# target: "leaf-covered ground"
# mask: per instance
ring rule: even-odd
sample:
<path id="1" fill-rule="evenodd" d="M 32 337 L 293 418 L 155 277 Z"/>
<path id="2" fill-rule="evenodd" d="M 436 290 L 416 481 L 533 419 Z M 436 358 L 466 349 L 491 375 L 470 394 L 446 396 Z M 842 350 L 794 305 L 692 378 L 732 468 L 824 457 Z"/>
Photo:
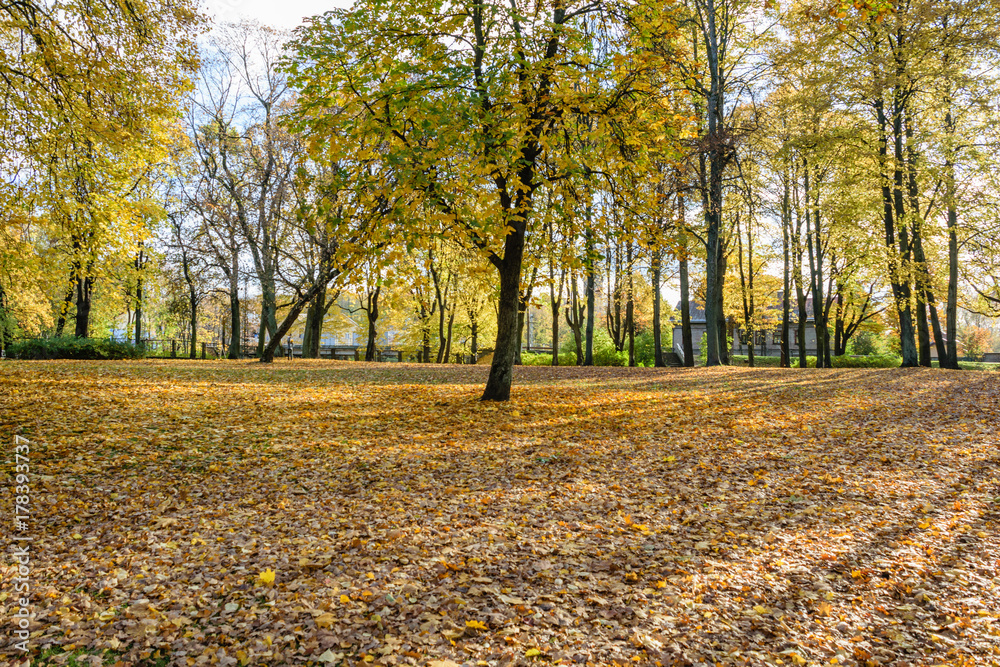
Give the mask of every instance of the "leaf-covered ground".
<path id="1" fill-rule="evenodd" d="M 1000 374 L 928 370 L 630 369 L 520 368 L 510 404 L 478 403 L 487 368 L 294 361 L 267 367 L 254 363 L 151 361 L 130 363 L 50 362 L 0 364 L 0 424 L 4 441 L 3 536 L 13 514 L 13 435 L 32 439 L 34 664 L 207 665 L 355 664 L 828 665 L 1000 665 Z M 10 544 L 4 544 L 0 621 L 8 641 L 12 609 Z M 19 655 L 6 647 L 0 663 Z"/>

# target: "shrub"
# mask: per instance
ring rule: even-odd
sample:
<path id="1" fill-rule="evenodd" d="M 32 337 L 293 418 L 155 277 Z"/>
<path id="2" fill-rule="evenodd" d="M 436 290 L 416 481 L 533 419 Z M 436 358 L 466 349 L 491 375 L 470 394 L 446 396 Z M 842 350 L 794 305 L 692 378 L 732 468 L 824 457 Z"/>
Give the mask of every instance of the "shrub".
<path id="1" fill-rule="evenodd" d="M 531 366 L 550 366 L 552 361 L 552 357 L 551 353 L 541 353 L 521 352 L 522 365 Z M 560 366 L 575 366 L 577 361 L 575 352 L 569 352 L 567 353 L 560 353 L 558 356 Z"/>
<path id="2" fill-rule="evenodd" d="M 636 362 L 638 366 L 647 366 L 652 367 L 655 363 L 655 346 L 653 333 L 651 329 L 638 331 L 635 337 L 635 344 L 634 349 Z M 666 341 L 667 336 L 663 335 L 665 332 L 661 331 L 661 348 L 664 354 L 670 351 L 670 348 Z"/>
<path id="3" fill-rule="evenodd" d="M 854 355 L 859 355 L 868 356 L 880 354 L 883 346 L 881 340 L 874 333 L 867 331 L 859 331 L 851 340 L 849 344 L 850 349 Z"/>
<path id="4" fill-rule="evenodd" d="M 595 366 L 617 366 L 622 367 L 628 365 L 628 353 L 624 351 L 617 351 L 612 344 L 608 346 L 599 348 L 595 347 L 594 356 L 594 362 Z"/>
<path id="5" fill-rule="evenodd" d="M 816 356 L 806 356 L 807 368 L 816 368 Z M 791 366 L 794 368 L 798 368 L 800 367 L 798 354 L 796 354 L 792 360 Z"/>
<path id="6" fill-rule="evenodd" d="M 874 354 L 861 357 L 841 356 L 832 357 L 832 363 L 834 368 L 892 368 L 899 367 L 901 363 L 901 359 L 895 355 L 887 354 Z"/>
<path id="7" fill-rule="evenodd" d="M 34 360 L 57 359 L 111 360 L 143 358 L 145 354 L 143 348 L 126 342 L 103 339 L 68 337 L 58 337 L 54 338 L 43 338 L 18 341 L 9 346 L 7 352 L 9 357 L 16 359 Z"/>

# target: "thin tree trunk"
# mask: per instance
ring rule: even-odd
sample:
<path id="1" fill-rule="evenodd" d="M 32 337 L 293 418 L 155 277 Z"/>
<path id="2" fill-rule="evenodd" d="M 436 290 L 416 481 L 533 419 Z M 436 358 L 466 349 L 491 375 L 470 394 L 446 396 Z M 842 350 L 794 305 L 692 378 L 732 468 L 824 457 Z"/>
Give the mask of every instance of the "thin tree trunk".
<path id="1" fill-rule="evenodd" d="M 586 291 L 587 307 L 587 312 L 585 346 L 585 355 L 583 361 L 583 366 L 594 366 L 594 352 L 593 348 L 594 340 L 596 297 L 595 298 L 596 286 L 595 268 L 596 254 L 593 243 L 593 232 L 588 228 L 586 233 L 587 271 Z M 589 206 L 588 206 L 588 224 L 590 219 Z"/>
<path id="2" fill-rule="evenodd" d="M 743 308 L 744 312 L 744 332 L 748 355 L 748 367 L 755 367 L 755 330 L 753 322 L 752 304 L 749 295 L 748 288 L 752 291 L 752 283 L 748 284 L 746 273 L 744 269 L 744 264 L 741 219 L 738 212 L 736 218 L 736 229 L 739 259 L 738 265 L 740 278 Z M 752 281 L 752 255 L 750 261 Z"/>
<path id="3" fill-rule="evenodd" d="M 471 333 L 470 352 L 473 365 L 478 361 L 478 322 L 475 309 L 470 309 L 469 313 Z"/>
<path id="4" fill-rule="evenodd" d="M 630 236 L 627 242 L 627 264 L 628 278 L 626 310 L 626 326 L 628 337 L 628 355 L 629 359 L 628 363 L 629 367 L 636 367 L 635 352 L 635 345 L 634 294 L 633 263 L 633 244 Z"/>
<path id="5" fill-rule="evenodd" d="M 916 367 L 919 361 L 914 339 L 914 328 L 911 304 L 910 255 L 911 251 L 908 237 L 903 199 L 903 171 L 902 94 L 897 86 L 894 90 L 894 101 L 892 117 L 894 152 L 893 179 L 891 184 L 883 172 L 883 202 L 887 249 L 890 257 L 890 280 L 892 284 L 899 324 L 899 333 L 903 367 Z M 880 156 L 884 171 L 888 164 L 887 121 L 882 100 L 876 101 L 876 109 L 880 122 Z"/>
<path id="6" fill-rule="evenodd" d="M 376 360 L 377 348 L 376 350 L 377 334 L 376 324 L 379 316 L 379 308 L 378 301 L 382 285 L 378 285 L 373 292 L 369 294 L 367 307 L 365 310 L 367 318 L 367 339 L 365 357 L 365 362 L 372 362 Z"/>
<path id="7" fill-rule="evenodd" d="M 945 356 L 940 359 L 941 368 L 958 369 L 957 340 L 957 301 L 958 279 L 958 250 L 957 225 L 958 217 L 956 200 L 957 194 L 955 171 L 955 152 L 954 148 L 955 130 L 955 123 L 952 113 L 952 97 L 949 85 L 945 102 L 946 109 L 945 124 L 946 137 L 945 166 L 945 192 L 947 215 L 948 245 L 948 281 L 946 311 L 946 329 L 945 336 L 947 348 Z M 947 66 L 947 54 L 945 62 Z"/>
<path id="8" fill-rule="evenodd" d="M 455 317 L 455 308 L 452 308 L 449 315 L 447 329 L 447 343 L 445 353 L 445 359 L 446 363 L 450 363 L 454 321 Z"/>
<path id="9" fill-rule="evenodd" d="M 781 217 L 782 235 L 783 279 L 781 337 L 781 367 L 789 369 L 791 365 L 790 350 L 790 321 L 791 299 L 791 256 L 790 241 L 791 225 L 790 188 L 787 161 L 783 171 L 783 191 Z"/>
<path id="10" fill-rule="evenodd" d="M 661 297 L 660 288 L 662 280 L 661 271 L 662 253 L 657 243 L 651 249 L 652 256 L 653 306 L 653 329 L 654 351 L 654 366 L 659 368 L 667 365 L 665 361 L 662 346 L 661 317 Z"/>
<path id="11" fill-rule="evenodd" d="M 76 301 L 77 305 L 75 332 L 75 336 L 85 338 L 89 336 L 89 325 L 92 297 L 92 292 L 94 279 L 89 275 L 77 281 L 77 297 Z"/>

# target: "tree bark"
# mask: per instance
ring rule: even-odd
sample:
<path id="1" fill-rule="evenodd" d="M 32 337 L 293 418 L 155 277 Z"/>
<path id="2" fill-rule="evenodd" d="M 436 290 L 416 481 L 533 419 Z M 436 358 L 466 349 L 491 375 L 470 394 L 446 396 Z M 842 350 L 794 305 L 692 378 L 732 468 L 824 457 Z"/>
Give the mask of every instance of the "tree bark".
<path id="1" fill-rule="evenodd" d="M 476 315 L 476 311 L 470 308 L 469 313 L 471 331 L 470 352 L 473 364 L 477 363 L 478 359 L 478 321 Z"/>
<path id="2" fill-rule="evenodd" d="M 903 277 L 901 264 L 902 254 L 896 244 L 896 237 L 893 189 L 887 172 L 889 168 L 888 151 L 888 121 L 884 108 L 884 99 L 878 96 L 874 103 L 878 121 L 878 145 L 883 213 L 884 238 L 888 261 L 888 270 L 895 308 L 899 323 L 899 335 L 904 367 L 916 366 L 918 361 L 913 339 L 913 330 L 910 306 L 910 293 L 908 284 Z"/>
<path id="3" fill-rule="evenodd" d="M 579 299 L 576 280 L 575 277 L 572 282 L 571 296 L 570 302 L 565 311 L 565 315 L 567 323 L 573 332 L 576 352 L 576 365 L 582 366 L 584 362 L 583 349 L 583 330 L 585 323 L 585 305 L 579 303 Z"/>
<path id="4" fill-rule="evenodd" d="M 941 368 L 959 369 L 957 350 L 957 301 L 958 279 L 958 240 L 957 236 L 958 218 L 956 199 L 957 193 L 955 170 L 955 151 L 954 147 L 955 131 L 955 121 L 952 114 L 952 96 L 949 84 L 945 100 L 946 113 L 945 118 L 946 143 L 945 156 L 945 192 L 947 216 L 948 246 L 948 281 L 946 311 L 946 355 L 939 360 Z M 947 66 L 947 54 L 945 62 Z"/>
<path id="5" fill-rule="evenodd" d="M 86 276 L 77 281 L 76 301 L 77 305 L 75 325 L 75 336 L 85 338 L 89 336 L 89 322 L 91 309 L 93 284 L 94 280 L 91 276 Z"/>
<path id="6" fill-rule="evenodd" d="M 782 184 L 783 188 L 781 213 L 783 274 L 782 315 L 780 334 L 781 359 L 780 364 L 782 368 L 791 368 L 790 347 L 791 273 L 791 254 L 790 250 L 791 214 L 790 189 L 788 168 L 786 160 L 783 170 Z"/>
<path id="7" fill-rule="evenodd" d="M 594 339 L 595 316 L 596 300 L 595 294 L 596 290 L 596 270 L 595 266 L 596 258 L 592 231 L 588 228 L 586 233 L 587 271 L 586 291 L 587 309 L 587 316 L 585 334 L 585 354 L 583 360 L 583 366 L 594 366 L 594 353 L 593 349 Z M 589 221 L 589 205 L 588 207 L 588 223 Z"/>
<path id="8" fill-rule="evenodd" d="M 382 285 L 378 285 L 373 292 L 369 294 L 366 312 L 367 320 L 367 339 L 365 355 L 365 362 L 371 362 L 375 361 L 377 352 L 376 348 L 377 336 L 376 324 L 379 316 L 379 310 L 378 301 Z"/>
<path id="9" fill-rule="evenodd" d="M 653 306 L 653 330 L 654 352 L 654 366 L 660 368 L 666 366 L 662 347 L 661 316 L 661 297 L 660 288 L 662 279 L 661 274 L 662 252 L 655 243 L 651 249 L 652 256 Z"/>
<path id="10" fill-rule="evenodd" d="M 524 227 L 519 224 L 505 238 L 503 259 L 497 258 L 493 262 L 499 274 L 500 290 L 497 325 L 497 339 L 489 376 L 481 400 L 502 401 L 509 401 L 513 375 L 514 361 L 520 342 L 518 327 L 518 318 L 520 298 L 520 277 L 524 246 Z"/>

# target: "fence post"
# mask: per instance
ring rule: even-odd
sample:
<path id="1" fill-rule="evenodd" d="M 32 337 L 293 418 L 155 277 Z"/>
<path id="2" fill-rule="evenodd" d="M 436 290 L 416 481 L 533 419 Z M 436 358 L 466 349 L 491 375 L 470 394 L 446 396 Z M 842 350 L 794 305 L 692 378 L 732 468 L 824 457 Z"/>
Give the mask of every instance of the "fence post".
<path id="1" fill-rule="evenodd" d="M 201 359 L 206 359 L 207 343 L 203 342 L 201 344 Z"/>
<path id="2" fill-rule="evenodd" d="M 177 354 L 176 345 L 176 339 L 172 339 L 171 342 L 171 356 L 172 358 L 176 358 Z"/>

